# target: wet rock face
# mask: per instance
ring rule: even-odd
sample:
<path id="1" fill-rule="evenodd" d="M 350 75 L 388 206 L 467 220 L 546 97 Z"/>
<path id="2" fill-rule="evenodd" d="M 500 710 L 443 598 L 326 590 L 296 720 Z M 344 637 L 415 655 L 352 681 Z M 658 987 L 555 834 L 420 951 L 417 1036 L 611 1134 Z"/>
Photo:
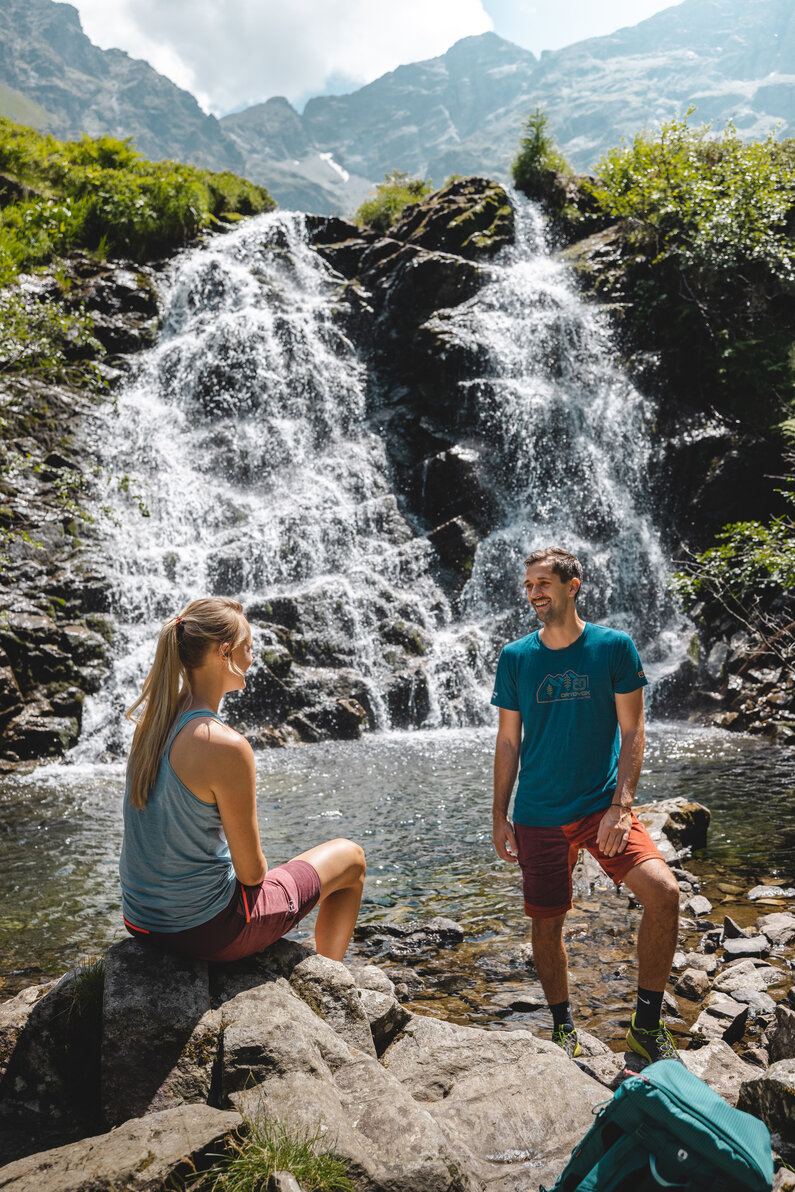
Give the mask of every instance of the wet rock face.
<path id="1" fill-rule="evenodd" d="M 107 400 L 108 392 L 85 384 L 92 363 L 109 381 L 121 375 L 119 353 L 131 353 L 151 343 L 157 330 L 158 312 L 153 270 L 127 262 L 103 263 L 84 253 L 75 253 L 59 265 L 59 271 L 21 277 L 19 286 L 31 302 L 57 300 L 74 313 L 86 313 L 93 321 L 92 339 L 75 345 L 71 362 L 78 378 L 74 388 L 11 375 L 4 380 L 3 492 L 2 525 L 20 535 L 3 550 L 8 556 L 0 577 L 0 769 L 41 757 L 61 755 L 79 739 L 84 696 L 97 690 L 104 674 L 113 627 L 108 586 L 101 559 L 93 559 L 85 538 L 91 537 L 79 509 L 83 494 L 94 481 L 92 457 L 81 444 L 83 428 L 96 402 Z"/>

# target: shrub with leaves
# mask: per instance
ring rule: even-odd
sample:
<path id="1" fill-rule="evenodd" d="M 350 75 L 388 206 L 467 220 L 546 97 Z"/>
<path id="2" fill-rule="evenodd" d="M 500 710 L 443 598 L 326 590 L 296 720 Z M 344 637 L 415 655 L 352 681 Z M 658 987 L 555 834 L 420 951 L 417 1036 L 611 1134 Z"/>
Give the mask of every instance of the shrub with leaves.
<path id="1" fill-rule="evenodd" d="M 643 132 L 607 153 L 598 166 L 600 178 L 591 191 L 606 215 L 618 221 L 625 247 L 625 277 L 629 319 L 640 346 L 666 350 L 669 360 L 669 381 L 685 383 L 689 391 L 700 391 L 703 399 L 758 423 L 779 421 L 795 397 L 793 303 L 795 276 L 795 140 L 778 142 L 772 134 L 763 141 L 743 141 L 731 124 L 718 135 L 709 126 L 691 127 L 686 117 L 664 123 L 658 133 Z"/>
<path id="2" fill-rule="evenodd" d="M 65 143 L 0 118 L 0 170 L 18 186 L 18 196 L 0 212 L 0 285 L 12 280 L 19 271 L 42 265 L 74 248 L 86 248 L 104 255 L 125 255 L 141 261 L 165 253 L 188 242 L 197 232 L 220 219 L 232 219 L 272 209 L 275 204 L 265 189 L 227 172 L 217 174 L 173 161 L 151 162 L 140 157 L 130 141 L 104 136 Z"/>
<path id="3" fill-rule="evenodd" d="M 397 221 L 406 206 L 420 201 L 432 192 L 432 183 L 428 180 L 413 177 L 396 169 L 386 175 L 383 182 L 378 184 L 373 195 L 362 203 L 354 217 L 357 223 L 384 233 Z"/>
<path id="4" fill-rule="evenodd" d="M 517 188 L 531 195 L 536 193 L 546 173 L 551 170 L 565 174 L 570 174 L 571 170 L 563 155 L 558 151 L 554 138 L 549 130 L 548 119 L 543 110 L 537 107 L 525 121 L 517 155 L 511 166 L 513 181 Z"/>
<path id="5" fill-rule="evenodd" d="M 93 323 L 90 315 L 82 311 L 75 313 L 67 311 L 63 305 L 52 300 L 40 301 L 15 288 L 0 289 L 0 374 L 22 373 L 44 380 L 58 380 L 80 385 L 99 384 L 98 374 L 82 360 L 78 367 L 73 363 L 76 359 L 102 352 L 101 346 L 92 334 Z"/>

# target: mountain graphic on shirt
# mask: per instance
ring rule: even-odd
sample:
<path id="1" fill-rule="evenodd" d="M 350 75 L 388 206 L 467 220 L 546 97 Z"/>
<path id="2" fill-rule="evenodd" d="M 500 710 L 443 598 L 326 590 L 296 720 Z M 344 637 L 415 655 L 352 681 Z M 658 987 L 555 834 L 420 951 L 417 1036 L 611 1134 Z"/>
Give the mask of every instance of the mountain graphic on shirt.
<path id="1" fill-rule="evenodd" d="M 580 699 L 590 699 L 590 683 L 588 675 L 580 675 L 570 669 L 563 673 L 554 675 L 548 674 L 540 684 L 536 696 L 537 702 L 542 703 L 566 701 Z"/>

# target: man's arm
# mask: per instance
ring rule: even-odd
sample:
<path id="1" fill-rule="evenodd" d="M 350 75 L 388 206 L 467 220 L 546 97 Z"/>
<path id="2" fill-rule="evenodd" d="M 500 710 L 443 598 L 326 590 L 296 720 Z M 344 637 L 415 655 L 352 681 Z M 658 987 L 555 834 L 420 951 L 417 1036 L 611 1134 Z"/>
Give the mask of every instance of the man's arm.
<path id="1" fill-rule="evenodd" d="M 645 743 L 643 700 L 643 688 L 636 691 L 628 694 L 616 693 L 615 698 L 618 721 L 621 737 L 617 782 L 612 804 L 601 819 L 597 835 L 597 845 L 606 856 L 612 857 L 625 851 L 631 827 L 631 810 L 641 770 Z"/>
<path id="2" fill-rule="evenodd" d="M 507 861 L 516 862 L 518 853 L 514 830 L 508 816 L 508 809 L 515 780 L 518 773 L 522 730 L 521 714 L 517 711 L 499 708 L 499 726 L 495 750 L 494 769 L 493 834 L 494 846 L 500 858 Z"/>

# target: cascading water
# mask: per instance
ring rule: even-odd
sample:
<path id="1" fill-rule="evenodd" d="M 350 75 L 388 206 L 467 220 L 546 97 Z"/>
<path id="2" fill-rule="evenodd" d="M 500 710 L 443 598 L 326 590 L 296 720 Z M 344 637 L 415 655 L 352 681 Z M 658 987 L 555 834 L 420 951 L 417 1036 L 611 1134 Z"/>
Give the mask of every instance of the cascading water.
<path id="1" fill-rule="evenodd" d="M 423 674 L 426 724 L 477 724 L 488 714 L 486 690 L 499 643 L 527 629 L 518 591 L 522 556 L 535 546 L 557 540 L 580 552 L 590 572 L 584 604 L 587 617 L 603 617 L 651 642 L 667 620 L 663 558 L 643 494 L 649 415 L 646 405 L 614 365 L 598 313 L 579 300 L 565 270 L 543 248 L 543 222 L 536 209 L 518 198 L 518 243 L 490 266 L 491 280 L 468 304 L 435 315 L 450 336 L 480 346 L 484 373 L 462 383 L 462 397 L 480 441 L 480 466 L 496 499 L 497 526 L 478 548 L 472 573 L 454 613 L 434 577 L 433 549 L 401 513 L 382 441 L 368 423 L 365 370 L 336 315 L 340 281 L 307 242 L 301 215 L 266 215 L 178 259 L 167 278 L 163 329 L 157 345 L 144 356 L 97 433 L 96 453 L 109 474 L 133 476 L 150 513 L 143 519 L 128 494 L 115 497 L 115 525 L 105 529 L 102 549 L 114 589 L 114 609 L 119 627 L 114 673 L 107 690 L 87 708 L 81 755 L 121 751 L 120 711 L 141 684 L 160 622 L 198 593 L 231 594 L 269 621 L 273 610 L 300 603 L 303 633 L 322 641 L 318 666 L 357 674 L 374 725 L 390 726 L 388 688 L 402 662 L 391 656 L 383 626 L 398 623 L 422 635 L 411 675 Z"/>
<path id="2" fill-rule="evenodd" d="M 630 631 L 658 661 L 667 658 L 674 646 L 673 608 L 667 592 L 665 560 L 651 513 L 647 477 L 653 409 L 616 365 L 603 312 L 579 298 L 567 269 L 546 251 L 544 221 L 537 207 L 514 195 L 517 224 L 516 245 L 502 254 L 490 284 L 463 306 L 438 316 L 447 335 L 483 347 L 484 373 L 462 383 L 463 396 L 482 442 L 480 466 L 499 510 L 497 527 L 480 545 L 462 603 L 465 617 L 480 623 L 500 609 L 515 610 L 523 557 L 532 549 L 556 543 L 574 551 L 583 561 L 587 578 L 579 599 L 582 615 Z M 520 617 L 508 613 L 504 624 L 518 635 L 525 631 L 526 609 Z"/>

